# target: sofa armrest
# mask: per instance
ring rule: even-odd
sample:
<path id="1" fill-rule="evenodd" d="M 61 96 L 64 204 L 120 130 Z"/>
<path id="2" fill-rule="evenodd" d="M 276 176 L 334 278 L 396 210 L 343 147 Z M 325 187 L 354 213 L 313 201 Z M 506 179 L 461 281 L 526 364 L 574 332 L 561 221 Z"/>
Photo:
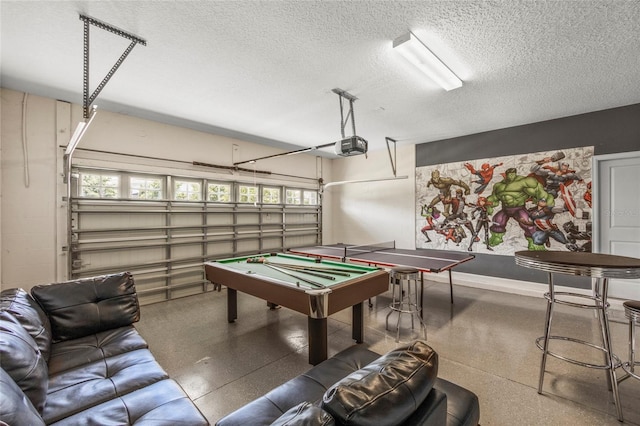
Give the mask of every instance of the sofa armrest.
<path id="1" fill-rule="evenodd" d="M 4 425 L 21 426 L 44 426 L 45 424 L 41 416 L 20 388 L 14 381 L 10 375 L 6 373 L 4 369 L 0 368 L 0 402 L 0 424 Z"/>
<path id="2" fill-rule="evenodd" d="M 433 388 L 447 394 L 447 426 L 475 426 L 479 424 L 480 418 L 480 409 L 478 397 L 475 393 L 458 385 L 441 378 L 437 378 Z"/>
<path id="3" fill-rule="evenodd" d="M 33 296 L 47 314 L 51 323 L 53 343 L 82 337 L 103 331 L 128 325 L 138 321 L 140 317 L 140 312 L 138 300 L 132 275 L 127 272 L 44 285 L 39 285 L 32 288 L 31 292 Z"/>

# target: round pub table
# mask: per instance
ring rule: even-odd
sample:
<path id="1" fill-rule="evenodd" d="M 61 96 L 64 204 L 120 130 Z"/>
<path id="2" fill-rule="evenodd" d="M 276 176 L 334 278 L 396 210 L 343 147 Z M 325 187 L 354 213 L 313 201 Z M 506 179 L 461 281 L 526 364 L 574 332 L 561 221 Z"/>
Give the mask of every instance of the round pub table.
<path id="1" fill-rule="evenodd" d="M 631 279 L 640 278 L 640 259 L 629 257 L 597 253 L 553 251 L 520 251 L 515 253 L 515 261 L 517 265 L 548 272 L 549 291 L 544 295 L 548 302 L 547 306 L 544 336 L 537 339 L 536 344 L 543 351 L 538 386 L 538 393 L 542 394 L 543 384 L 547 355 L 586 367 L 607 370 L 608 374 L 607 380 L 612 391 L 619 421 L 623 421 L 623 416 L 615 373 L 617 358 L 612 351 L 610 330 L 606 310 L 609 305 L 607 301 L 608 279 Z M 599 320 L 602 337 L 602 346 L 592 343 L 566 336 L 557 336 L 551 335 L 551 327 L 554 305 L 560 304 L 578 308 L 595 310 Z M 591 364 L 572 359 L 549 351 L 549 342 L 553 338 L 586 345 L 602 351 L 605 356 L 604 364 Z M 592 295 L 555 291 L 553 274 L 588 276 L 596 279 Z"/>

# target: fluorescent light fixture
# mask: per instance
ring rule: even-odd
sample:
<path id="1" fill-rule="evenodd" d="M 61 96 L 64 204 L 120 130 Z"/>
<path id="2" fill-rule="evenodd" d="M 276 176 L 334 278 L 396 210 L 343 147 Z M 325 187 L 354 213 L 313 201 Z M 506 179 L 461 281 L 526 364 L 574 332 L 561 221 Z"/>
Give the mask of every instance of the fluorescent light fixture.
<path id="1" fill-rule="evenodd" d="M 80 122 L 76 128 L 67 146 L 65 151 L 65 155 L 71 155 L 74 151 L 82 138 L 88 129 L 89 126 L 92 122 L 97 112 L 97 106 L 93 106 L 92 109 L 90 119 L 86 122 Z"/>
<path id="2" fill-rule="evenodd" d="M 458 88 L 462 86 L 462 81 L 411 32 L 409 32 L 397 38 L 393 41 L 393 48 L 403 55 L 409 61 L 422 71 L 431 79 L 443 88 L 448 91 Z"/>

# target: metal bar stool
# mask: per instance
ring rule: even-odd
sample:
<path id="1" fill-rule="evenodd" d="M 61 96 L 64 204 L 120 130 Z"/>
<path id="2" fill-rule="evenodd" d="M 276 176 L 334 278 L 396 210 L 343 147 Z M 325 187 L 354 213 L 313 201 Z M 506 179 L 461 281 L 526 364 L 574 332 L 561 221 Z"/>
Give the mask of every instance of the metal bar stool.
<path id="1" fill-rule="evenodd" d="M 411 319 L 411 329 L 415 328 L 415 318 L 419 322 L 420 327 L 424 329 L 424 338 L 426 341 L 427 335 L 427 331 L 422 316 L 422 306 L 423 288 L 420 271 L 415 268 L 399 266 L 401 267 L 395 267 L 390 270 L 390 281 L 392 292 L 392 300 L 389 306 L 390 310 L 386 317 L 385 328 L 389 330 L 389 317 L 393 312 L 398 314 L 396 326 L 396 343 L 400 338 L 400 325 L 402 314 L 409 314 Z M 420 282 L 420 291 L 418 291 L 418 282 Z"/>
<path id="2" fill-rule="evenodd" d="M 608 283 L 608 279 L 631 279 L 640 278 L 640 259 L 601 253 L 550 251 L 520 251 L 515 253 L 516 264 L 526 267 L 548 272 L 549 291 L 544 296 L 547 300 L 547 307 L 544 336 L 537 339 L 536 344 L 543 352 L 537 393 L 542 394 L 547 357 L 551 356 L 578 365 L 590 368 L 606 370 L 609 389 L 612 393 L 619 422 L 623 422 L 623 416 L 618 387 L 619 381 L 616 376 L 616 369 L 621 363 L 618 357 L 612 351 L 610 327 L 607 313 Z M 597 314 L 602 336 L 602 345 L 565 336 L 551 335 L 551 324 L 555 304 L 560 304 L 583 309 L 593 309 Z M 549 342 L 557 339 L 585 345 L 603 352 L 605 359 L 603 364 L 595 364 L 579 361 L 549 350 Z M 575 293 L 555 291 L 553 274 L 579 275 L 594 278 L 593 296 Z"/>
<path id="3" fill-rule="evenodd" d="M 635 372 L 635 366 L 640 365 L 640 361 L 636 361 L 635 356 L 635 348 L 636 342 L 635 329 L 635 325 L 640 323 L 640 301 L 631 300 L 623 303 L 626 318 L 629 320 L 629 356 L 628 361 L 621 364 L 622 367 L 626 374 L 619 378 L 618 383 L 630 377 L 640 380 L 640 375 Z"/>

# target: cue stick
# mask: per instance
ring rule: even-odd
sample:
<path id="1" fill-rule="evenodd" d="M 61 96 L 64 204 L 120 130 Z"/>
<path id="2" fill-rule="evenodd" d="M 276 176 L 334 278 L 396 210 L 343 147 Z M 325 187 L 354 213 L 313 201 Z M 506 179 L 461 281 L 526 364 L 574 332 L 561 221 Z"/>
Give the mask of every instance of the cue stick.
<path id="1" fill-rule="evenodd" d="M 319 272 L 312 268 L 308 268 L 301 265 L 297 265 L 285 263 L 277 262 L 271 262 L 267 259 L 263 257 L 259 258 L 255 258 L 247 259 L 247 263 L 261 263 L 267 265 L 274 265 L 274 266 L 293 271 L 299 271 L 299 272 L 329 280 L 335 281 L 336 277 Z"/>
<path id="2" fill-rule="evenodd" d="M 267 262 L 264 262 L 264 264 L 272 265 L 281 268 L 288 270 L 295 271 L 299 271 L 299 272 L 318 277 L 330 280 L 334 280 L 337 279 L 333 276 L 320 273 L 317 272 L 313 270 L 309 270 L 305 269 L 292 267 L 288 266 L 284 266 L 283 264 Z"/>
<path id="3" fill-rule="evenodd" d="M 350 277 L 351 273 L 339 271 L 327 268 L 317 268 L 306 266 L 289 264 L 285 264 L 277 262 L 270 262 L 273 264 L 289 269 L 295 270 L 308 271 L 321 272 L 341 276 Z M 357 271 L 358 274 L 362 271 Z"/>
<path id="4" fill-rule="evenodd" d="M 368 272 L 355 269 L 339 268 L 328 267 L 318 266 L 313 266 L 293 264 L 282 262 L 270 262 L 265 258 L 251 258 L 247 259 L 247 263 L 260 263 L 264 261 L 284 267 L 288 267 L 300 269 L 305 269 L 314 271 L 321 272 L 333 273 L 337 275 L 343 275 L 338 272 L 346 273 L 349 274 L 344 276 L 350 276 L 350 274 L 360 274 L 364 274 Z"/>
<path id="5" fill-rule="evenodd" d="M 314 286 L 322 288 L 326 288 L 326 286 L 320 283 L 301 277 L 298 276 L 282 270 L 283 269 L 274 266 L 267 263 L 264 263 L 264 265 L 275 270 L 284 274 L 308 283 L 313 285 Z"/>

